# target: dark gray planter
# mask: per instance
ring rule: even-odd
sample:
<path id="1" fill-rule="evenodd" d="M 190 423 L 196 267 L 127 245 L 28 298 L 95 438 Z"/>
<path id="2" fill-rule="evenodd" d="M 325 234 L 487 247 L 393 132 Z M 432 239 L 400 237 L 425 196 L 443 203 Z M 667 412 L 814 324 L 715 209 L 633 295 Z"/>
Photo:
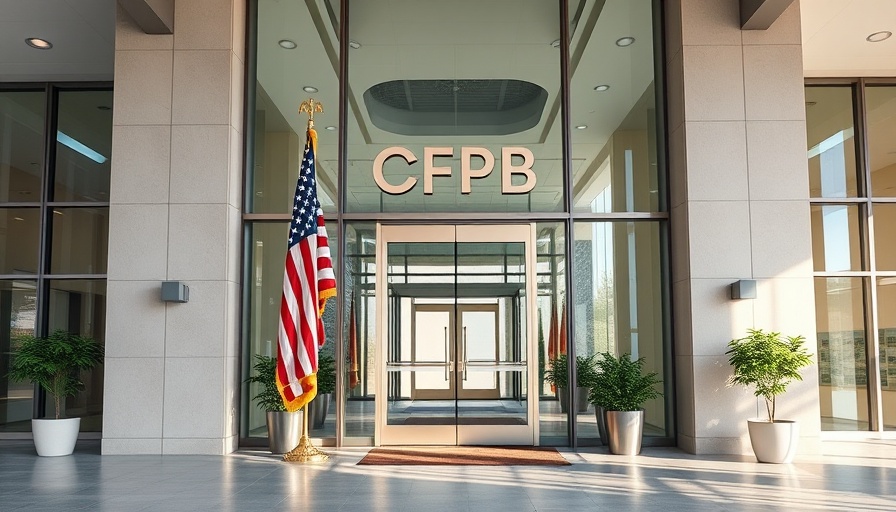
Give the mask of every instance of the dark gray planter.
<path id="1" fill-rule="evenodd" d="M 606 422 L 606 411 L 601 407 L 595 406 L 595 413 L 599 435 L 602 445 L 608 446 L 608 442 Z"/>
<path id="2" fill-rule="evenodd" d="M 330 392 L 325 394 L 319 394 L 308 404 L 309 418 L 309 429 L 319 429 L 323 427 L 329 408 L 329 406 L 332 396 Z"/>
<path id="3" fill-rule="evenodd" d="M 576 398 L 575 396 L 577 412 L 587 412 L 588 406 L 589 406 L 588 397 L 590 392 L 589 388 L 579 387 L 576 390 Z M 568 393 L 566 388 L 557 388 L 557 397 L 560 404 L 562 413 L 568 413 Z"/>

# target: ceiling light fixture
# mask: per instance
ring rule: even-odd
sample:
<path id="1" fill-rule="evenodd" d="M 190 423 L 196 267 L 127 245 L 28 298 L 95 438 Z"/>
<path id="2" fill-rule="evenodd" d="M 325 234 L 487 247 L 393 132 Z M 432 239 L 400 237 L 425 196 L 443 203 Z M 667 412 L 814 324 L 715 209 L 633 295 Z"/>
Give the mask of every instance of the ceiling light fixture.
<path id="1" fill-rule="evenodd" d="M 17 216 L 17 217 L 12 218 L 16 221 L 24 221 L 24 218 L 20 217 Z"/>
<path id="2" fill-rule="evenodd" d="M 336 126 L 326 126 L 325 129 L 329 131 L 335 131 L 337 129 Z"/>
<path id="3" fill-rule="evenodd" d="M 560 39 L 556 39 L 550 43 L 551 46 L 555 48 L 559 48 L 561 42 Z"/>
<path id="4" fill-rule="evenodd" d="M 278 40 L 278 44 L 281 48 L 288 49 L 293 49 L 297 48 L 297 45 L 293 40 L 284 39 L 279 41 Z"/>
<path id="5" fill-rule="evenodd" d="M 630 36 L 626 36 L 616 40 L 615 44 L 620 47 L 627 47 L 631 45 L 635 42 L 635 38 Z"/>
<path id="6" fill-rule="evenodd" d="M 882 31 L 873 33 L 866 37 L 866 41 L 871 42 L 880 42 L 889 39 L 892 35 L 892 31 Z"/>
<path id="7" fill-rule="evenodd" d="M 594 90 L 600 92 L 607 91 L 610 87 L 610 86 L 605 84 L 601 84 L 594 87 Z"/>
<path id="8" fill-rule="evenodd" d="M 358 42 L 353 40 L 350 40 L 349 43 L 350 48 L 355 49 L 360 49 L 362 45 Z"/>
<path id="9" fill-rule="evenodd" d="M 57 141 L 75 151 L 99 164 L 103 164 L 107 161 L 106 157 L 75 139 L 60 131 L 57 131 Z"/>
<path id="10" fill-rule="evenodd" d="M 586 125 L 579 125 L 575 127 L 578 130 L 584 130 L 588 128 L 588 126 Z"/>
<path id="11" fill-rule="evenodd" d="M 54 210 L 53 213 L 57 215 L 61 215 L 60 216 L 64 215 L 61 211 L 57 210 Z"/>
<path id="12" fill-rule="evenodd" d="M 46 50 L 53 48 L 53 44 L 46 40 L 39 38 L 26 38 L 25 41 L 27 45 L 37 49 Z"/>
<path id="13" fill-rule="evenodd" d="M 315 87 L 311 86 L 304 86 L 303 89 L 304 92 L 311 93 L 317 93 L 318 91 L 319 90 Z"/>

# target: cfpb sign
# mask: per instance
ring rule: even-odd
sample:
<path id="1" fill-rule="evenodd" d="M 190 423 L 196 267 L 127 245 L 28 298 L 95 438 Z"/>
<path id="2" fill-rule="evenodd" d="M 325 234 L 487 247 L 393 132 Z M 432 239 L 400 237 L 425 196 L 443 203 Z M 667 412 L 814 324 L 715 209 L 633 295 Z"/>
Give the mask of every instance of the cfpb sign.
<path id="1" fill-rule="evenodd" d="M 502 194 L 526 194 L 535 187 L 537 179 L 532 169 L 534 158 L 532 151 L 524 147 L 502 147 L 500 166 L 502 189 Z M 472 190 L 473 180 L 485 178 L 494 171 L 496 162 L 495 156 L 489 149 L 481 147 L 462 147 L 460 156 L 461 194 L 470 194 Z M 401 157 L 409 166 L 418 161 L 417 156 L 405 147 L 394 146 L 385 149 L 376 156 L 373 165 L 373 177 L 380 189 L 389 194 L 398 195 L 406 193 L 413 189 L 419 178 L 415 176 L 409 176 L 400 184 L 388 183 L 384 175 L 383 168 L 386 161 L 394 157 Z M 450 177 L 454 171 L 453 167 L 435 166 L 435 157 L 454 157 L 453 147 L 424 147 L 423 192 L 428 195 L 433 194 L 433 181 L 441 177 Z M 513 175 L 522 176 L 525 181 L 517 184 L 513 183 Z M 474 169 L 473 164 L 474 157 L 481 161 L 481 167 Z M 514 157 L 521 157 L 522 165 L 513 165 Z"/>

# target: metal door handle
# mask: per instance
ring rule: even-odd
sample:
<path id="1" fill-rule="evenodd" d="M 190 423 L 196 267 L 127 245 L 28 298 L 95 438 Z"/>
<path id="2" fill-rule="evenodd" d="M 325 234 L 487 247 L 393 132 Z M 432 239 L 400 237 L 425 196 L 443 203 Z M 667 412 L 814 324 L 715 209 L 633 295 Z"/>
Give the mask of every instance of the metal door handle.
<path id="1" fill-rule="evenodd" d="M 467 379 L 467 362 L 468 364 L 467 357 L 467 328 L 465 325 L 463 328 L 463 380 L 466 381 Z"/>
<path id="2" fill-rule="evenodd" d="M 448 330 L 447 325 L 444 329 L 445 356 L 445 381 L 449 381 L 450 377 L 449 375 L 450 371 L 449 349 Z"/>

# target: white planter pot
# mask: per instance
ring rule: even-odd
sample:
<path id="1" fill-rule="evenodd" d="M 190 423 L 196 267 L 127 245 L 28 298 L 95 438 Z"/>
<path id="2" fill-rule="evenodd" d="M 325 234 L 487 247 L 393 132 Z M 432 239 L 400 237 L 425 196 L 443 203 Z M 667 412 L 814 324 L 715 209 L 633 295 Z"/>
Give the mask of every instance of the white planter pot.
<path id="1" fill-rule="evenodd" d="M 748 420 L 748 429 L 753 450 L 759 462 L 768 463 L 791 463 L 796 453 L 799 435 L 799 430 L 797 422 L 786 420 L 777 420 L 773 423 L 756 419 L 758 420 Z"/>
<path id="2" fill-rule="evenodd" d="M 80 418 L 67 418 L 63 419 L 32 419 L 32 431 L 35 447 L 39 456 L 63 456 L 72 454 L 77 440 L 80 424 Z"/>

